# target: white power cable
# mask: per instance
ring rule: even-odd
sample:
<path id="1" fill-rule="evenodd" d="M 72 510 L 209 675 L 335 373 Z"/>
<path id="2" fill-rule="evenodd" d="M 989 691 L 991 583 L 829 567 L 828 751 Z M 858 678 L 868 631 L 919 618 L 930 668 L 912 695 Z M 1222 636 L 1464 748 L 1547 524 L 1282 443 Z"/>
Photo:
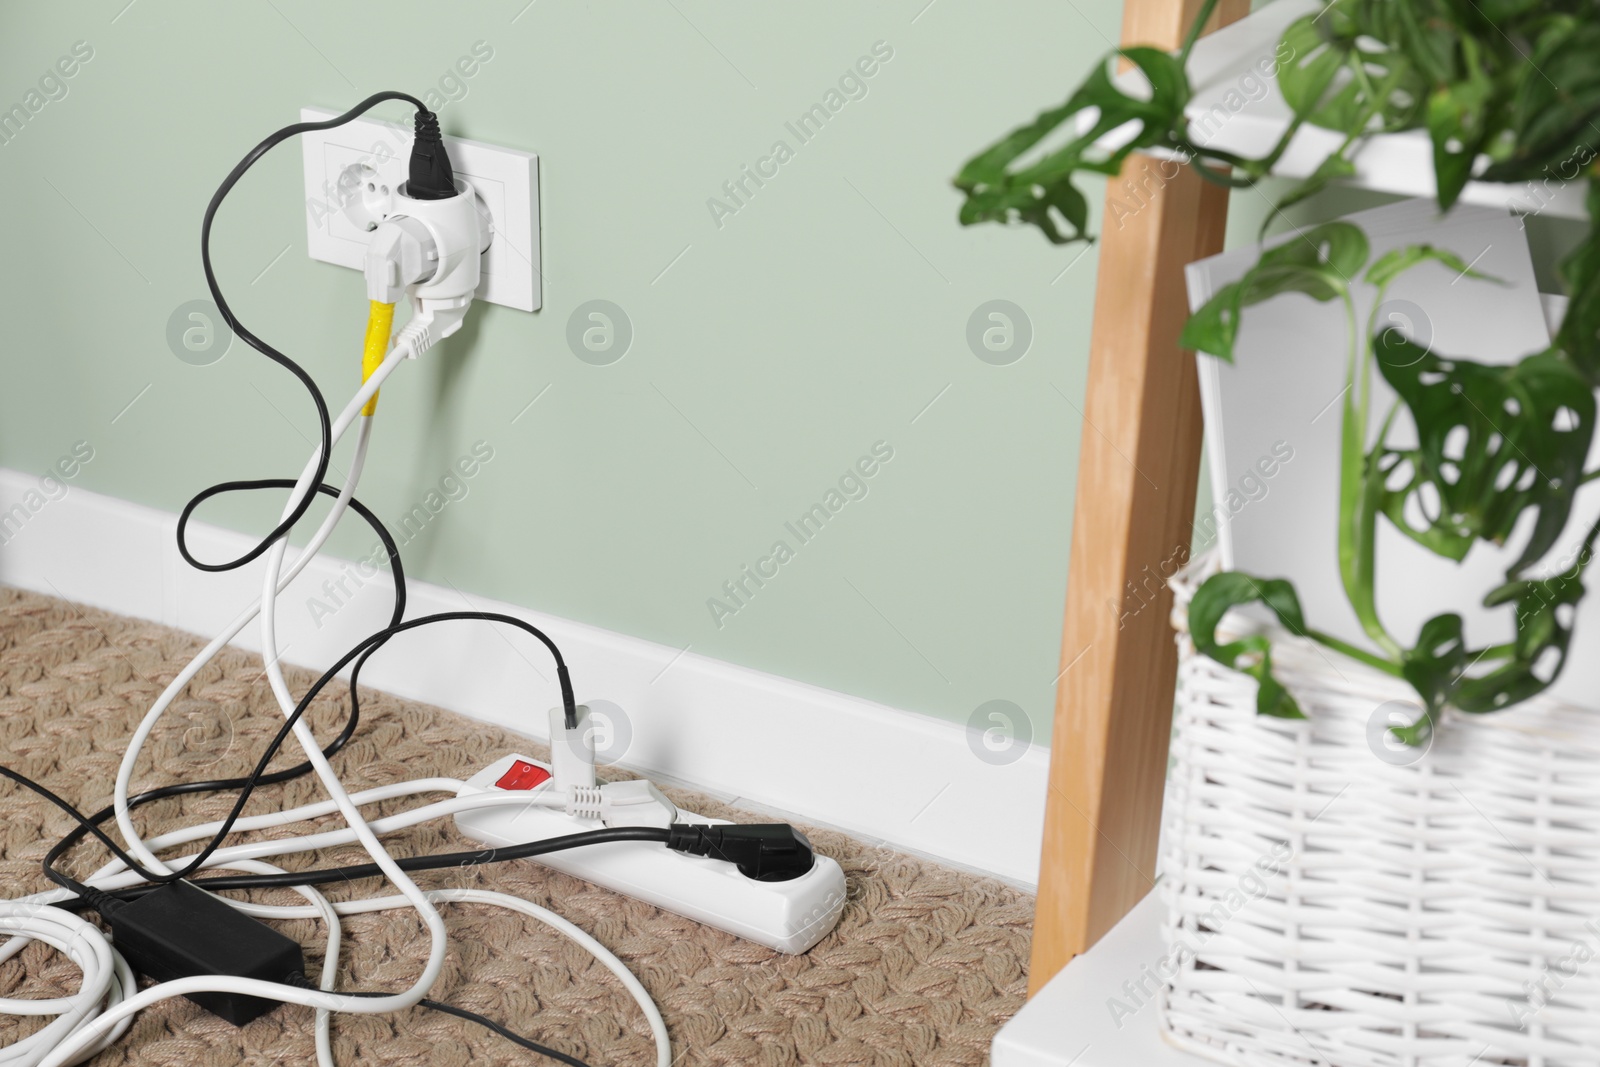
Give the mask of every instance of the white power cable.
<path id="1" fill-rule="evenodd" d="M 87 1058 L 116 1040 L 136 1012 L 162 1000 L 202 992 L 238 992 L 318 1008 L 318 1059 L 326 1067 L 333 1067 L 326 1012 L 335 1011 L 375 1015 L 395 1009 L 384 1006 L 393 998 L 355 997 L 330 991 L 339 942 L 337 917 L 413 907 L 409 897 L 399 895 L 330 904 L 336 916 L 330 921 L 326 909 L 330 903 L 310 887 L 294 887 L 314 902 L 304 907 L 278 909 L 298 917 L 322 919 L 328 923 L 330 932 L 327 960 L 318 990 L 225 976 L 209 976 L 172 980 L 108 1005 L 102 1013 L 68 1033 L 45 1059 L 32 1061 L 40 1067 L 63 1067 Z M 440 903 L 481 903 L 503 907 L 537 919 L 580 945 L 616 976 L 646 1017 L 657 1052 L 656 1067 L 672 1067 L 670 1038 L 660 1011 L 637 978 L 617 957 L 585 931 L 555 913 L 517 897 L 493 891 L 457 888 L 425 891 L 429 901 Z M 275 874 L 280 868 L 243 861 L 221 866 Z M 109 953 L 109 947 L 94 926 L 85 923 Z M 133 989 L 131 974 L 123 992 Z"/>
<path id="2" fill-rule="evenodd" d="M 389 855 L 346 792 L 304 720 L 295 723 L 292 732 L 332 800 L 374 862 L 416 909 L 429 934 L 429 955 L 417 980 L 405 992 L 369 1001 L 386 1011 L 409 1007 L 424 998 L 442 970 L 447 949 L 444 921 L 423 893 Z M 126 838 L 128 850 L 148 868 L 163 875 L 173 872 L 144 844 L 132 822 L 127 794 L 138 755 L 163 709 L 152 708 L 136 731 L 118 771 L 114 800 L 118 823 Z M 289 693 L 276 660 L 274 613 L 279 573 L 287 540 L 287 532 L 272 546 L 260 607 L 265 645 L 263 654 L 273 689 L 286 716 L 293 716 L 296 702 Z M 386 378 L 399 364 L 408 348 L 396 346 L 363 385 L 332 425 L 331 442 L 339 441 Z M 255 990 L 252 995 L 271 997 L 274 983 L 214 976 L 176 980 L 180 994 L 204 988 L 224 992 L 249 992 L 239 982 L 268 987 L 267 991 Z M 337 503 L 346 502 L 355 489 L 370 436 L 371 419 L 363 416 L 351 473 Z M 286 518 L 311 491 L 321 450 L 319 445 L 298 479 L 283 514 Z M 221 985 L 204 986 L 210 980 Z"/>
<path id="3" fill-rule="evenodd" d="M 143 850 L 143 843 L 133 822 L 128 801 L 132 775 L 139 753 L 160 717 L 204 665 L 208 662 L 257 615 L 262 605 L 258 601 L 243 612 L 187 665 L 157 699 L 136 729 L 118 771 L 113 798 L 117 823 L 128 844 L 128 850 L 143 863 L 159 862 Z M 330 441 L 337 444 L 366 402 L 400 364 L 409 348 L 397 345 L 363 385 L 332 427 Z M 345 510 L 337 502 L 280 584 L 279 590 L 295 577 L 315 556 Z M 297 488 L 304 487 L 315 473 L 317 455 L 312 460 L 297 482 Z"/>
<path id="4" fill-rule="evenodd" d="M 464 811 L 500 806 L 562 807 L 566 801 L 555 794 L 530 797 L 504 793 L 480 793 L 456 797 L 366 822 L 374 833 L 385 834 Z M 298 837 L 249 842 L 217 849 L 210 858 L 222 861 L 224 866 L 239 861 L 307 852 L 349 844 L 358 841 L 354 828 L 346 827 Z M 121 860 L 112 860 L 85 881 L 97 888 L 113 891 L 143 884 L 145 880 L 135 872 L 128 872 Z M 203 826 L 189 827 L 146 842 L 153 849 L 210 838 L 222 824 L 213 823 Z M 40 901 L 70 900 L 71 890 L 59 889 L 25 899 Z M 276 826 L 299 820 L 283 819 L 275 815 L 257 817 L 263 826 Z M 299 913 L 275 913 L 269 910 L 257 913 L 258 917 L 299 917 Z M 168 862 L 183 866 L 194 858 L 192 854 Z M 362 792 L 351 797 L 358 804 L 370 803 Z"/>
<path id="5" fill-rule="evenodd" d="M 131 972 L 119 954 L 110 950 L 97 928 L 76 915 L 29 900 L 0 903 L 0 931 L 11 935 L 0 953 L 0 960 L 11 958 L 33 940 L 41 940 L 68 954 L 83 970 L 84 980 L 76 996 L 54 1000 L 0 999 L 0 1012 L 7 1014 L 60 1014 L 54 1023 L 0 1051 L 0 1066 L 9 1067 L 37 1064 L 55 1046 L 98 1015 L 101 1006 L 118 1001 L 134 988 Z M 150 709 L 136 741 L 125 756 L 119 782 L 128 781 L 141 744 L 163 712 L 192 679 L 253 618 L 259 608 L 259 602 L 244 611 L 179 673 Z M 286 587 L 315 556 L 342 517 L 355 487 L 347 484 L 309 544 L 282 579 L 279 588 Z M 406 352 L 397 348 L 366 384 L 351 408 L 356 411 L 398 365 Z M 125 786 L 117 816 L 131 848 L 137 855 L 143 843 L 123 815 L 127 811 Z M 96 1054 L 127 1031 L 127 1022 L 112 1029 L 82 1053 L 86 1057 Z M 336 441 L 350 422 L 342 417 Z M 139 858 L 160 865 L 152 855 Z"/>
<path id="6" fill-rule="evenodd" d="M 394 798 L 432 792 L 457 792 L 466 785 L 458 779 L 426 778 L 374 787 L 351 796 L 357 804 L 364 805 Z M 282 811 L 242 817 L 234 823 L 232 831 L 238 833 L 277 827 L 325 816 L 338 810 L 333 801 L 321 801 Z M 112 859 L 83 882 L 107 891 L 113 891 L 141 884 L 145 881 L 118 859 Z M 219 820 L 171 831 L 145 843 L 153 852 L 191 841 L 214 836 L 224 823 Z M 16 899 L 16 903 L 52 904 L 73 899 L 77 895 L 69 889 L 57 888 Z M 26 939 L 13 939 L 0 948 L 0 963 L 10 958 L 26 944 Z M 403 827 L 379 819 L 373 825 L 383 827 L 382 832 Z M 214 856 L 227 852 L 230 858 L 247 858 L 227 850 L 219 850 Z M 402 819 L 420 809 L 412 809 L 391 818 Z M 172 862 L 182 864 L 188 861 L 181 858 Z"/>
<path id="7" fill-rule="evenodd" d="M 401 894 L 412 902 L 429 935 L 429 954 L 422 970 L 410 990 L 398 997 L 408 1006 L 424 998 L 443 970 L 447 948 L 447 933 L 442 917 L 414 881 L 395 863 L 348 794 L 322 751 L 305 718 L 300 718 L 291 730 L 329 795 L 369 856 Z M 260 614 L 263 664 L 269 684 L 286 718 L 294 717 L 298 702 L 288 688 L 279 659 L 276 636 L 276 588 L 288 542 L 287 533 L 273 544 L 267 555 Z M 358 482 L 372 425 L 371 415 L 361 415 L 357 450 L 346 484 L 353 488 Z M 280 523 L 291 514 L 307 493 L 311 492 L 317 456 L 313 456 L 286 504 Z"/>
<path id="8" fill-rule="evenodd" d="M 97 997 L 87 1019 L 79 1018 L 75 1026 L 61 1026 L 53 1041 L 39 1043 L 47 1048 L 92 1022 L 96 1029 L 117 1027 L 83 1055 L 91 1055 L 121 1035 L 132 1013 L 159 1000 L 198 991 L 235 991 L 317 1007 L 319 1064 L 332 1067 L 326 1013 L 330 1010 L 373 1012 L 389 998 L 356 998 L 330 993 L 331 999 L 313 1000 L 299 994 L 312 991 L 266 982 L 255 982 L 249 990 L 236 985 L 254 980 L 203 977 L 162 984 L 134 998 L 130 973 L 114 995 Z M 426 891 L 431 903 L 470 902 L 498 905 L 532 917 L 557 930 L 589 952 L 618 978 L 645 1015 L 657 1048 L 657 1065 L 671 1067 L 670 1043 L 661 1013 L 639 981 L 615 955 L 573 923 L 531 902 L 501 893 L 463 888 Z M 414 907 L 409 897 L 398 895 L 330 904 L 310 886 L 292 887 L 310 902 L 307 906 L 268 905 L 226 900 L 239 911 L 260 919 L 320 918 L 329 925 L 329 941 L 321 986 L 326 992 L 337 969 L 340 933 L 336 917 Z M 260 857 L 305 852 L 355 840 L 354 830 L 348 828 L 327 833 L 230 846 L 210 855 L 203 867 L 276 873 L 282 869 L 259 862 Z M 541 802 L 554 805 L 565 802 L 555 795 L 465 794 L 368 822 L 373 831 L 386 833 L 473 808 Z M 72 897 L 70 890 L 58 889 L 10 903 L 18 911 L 63 918 L 94 936 L 85 942 L 92 950 L 105 936 L 83 920 L 45 904 Z M 450 779 L 425 779 L 377 787 L 352 795 L 351 800 L 363 804 L 463 785 Z M 330 800 L 239 821 L 234 831 L 273 827 L 333 813 L 337 809 Z M 122 861 L 112 861 L 85 882 L 108 892 L 143 882 L 137 873 L 123 870 Z M 145 842 L 155 850 L 214 835 L 221 822 L 187 827 Z M 34 1007 L 33 1014 L 51 1014 L 68 1006 L 65 1001 L 16 1001 Z M 49 930 L 18 931 L 46 941 Z M 42 1063 L 38 1058 L 16 1061 L 20 1065 Z M 0 1000 L 0 1011 L 9 1011 L 12 1002 Z M 109 967 L 98 967 L 95 975 L 110 974 Z M 126 972 L 120 956 L 112 953 L 113 960 Z M 0 920 L 0 930 L 18 929 Z M 11 1061 L 0 1058 L 0 1065 L 11 1067 Z M 85 991 L 91 989 L 86 967 Z M 193 857 L 171 861 L 182 865 Z"/>
<path id="9" fill-rule="evenodd" d="M 0 904 L 0 933 L 12 935 L 0 950 L 0 962 L 13 956 L 31 940 L 41 940 L 66 953 L 84 972 L 77 995 L 46 1000 L 0 999 L 0 1014 L 59 1015 L 48 1027 L 0 1051 L 0 1067 L 59 1067 L 92 1057 L 123 1036 L 137 1011 L 160 1000 L 202 992 L 230 992 L 309 1006 L 317 1010 L 316 1040 L 318 1064 L 333 1067 L 328 1012 L 384 1013 L 412 1006 L 424 998 L 443 968 L 446 930 L 434 903 L 463 901 L 498 905 L 534 917 L 578 943 L 618 977 L 645 1015 L 656 1043 L 658 1067 L 671 1067 L 670 1041 L 659 1011 L 638 979 L 598 941 L 562 917 L 520 898 L 490 891 L 463 889 L 421 891 L 384 848 L 376 835 L 473 808 L 509 804 L 564 805 L 568 799 L 552 792 L 536 796 L 464 795 L 368 822 L 358 806 L 390 797 L 462 788 L 454 779 L 426 779 L 349 794 L 340 783 L 304 720 L 291 729 L 331 799 L 287 811 L 237 819 L 231 832 L 253 830 L 339 813 L 347 827 L 280 841 L 246 843 L 216 850 L 202 866 L 279 873 L 259 858 L 359 842 L 400 894 L 333 905 L 311 886 L 292 887 L 309 902 L 300 908 L 227 901 L 242 912 L 261 918 L 317 917 L 328 925 L 328 947 L 320 990 L 218 974 L 173 980 L 138 994 L 128 965 L 92 923 L 46 903 L 72 896 L 64 889 Z M 327 517 L 285 573 L 283 566 L 288 544 L 287 533 L 269 548 L 262 595 L 190 662 L 156 700 L 135 731 L 116 777 L 113 808 L 129 852 L 151 871 L 172 873 L 155 851 L 216 835 L 223 822 L 188 827 L 144 842 L 133 823 L 129 794 L 139 754 L 162 714 L 202 668 L 259 613 L 261 619 L 264 663 L 272 690 L 286 716 L 292 716 L 297 704 L 283 677 L 276 646 L 275 599 L 316 556 L 348 508 L 359 480 L 371 434 L 371 418 L 362 417 L 350 474 Z M 348 997 L 332 992 L 341 935 L 338 916 L 403 908 L 414 908 L 430 932 L 430 955 L 415 984 L 402 993 L 379 997 Z M 342 439 L 365 405 L 405 356 L 425 345 L 403 330 L 396 344 L 331 426 L 330 447 Z M 107 891 L 144 880 L 114 860 L 86 882 Z M 321 450 L 319 446 L 296 482 L 283 516 L 290 514 L 310 492 Z"/>
<path id="10" fill-rule="evenodd" d="M 112 949 L 104 934 L 90 922 L 65 910 L 25 901 L 0 902 L 0 932 L 10 936 L 10 946 L 35 940 L 47 943 L 67 956 L 84 975 L 77 992 L 69 997 L 46 999 L 0 999 L 0 1013 L 15 1015 L 59 1015 L 52 1023 L 0 1050 L 0 1065 L 7 1067 L 34 1067 L 54 1050 L 94 1024 L 104 1011 L 119 1003 L 136 989 L 136 980 L 126 961 Z M 85 1059 L 105 1049 L 125 1033 L 132 1021 L 127 1019 L 84 1040 L 80 1057 Z"/>
<path id="11" fill-rule="evenodd" d="M 307 725 L 302 719 L 293 726 L 293 733 L 323 785 L 366 851 L 387 877 L 413 903 L 429 933 L 430 953 L 416 981 L 406 992 L 373 1000 L 393 1010 L 411 1006 L 424 997 L 442 970 L 447 946 L 443 918 L 383 847 L 349 797 Z M 119 769 L 115 799 L 118 819 L 127 840 L 127 847 L 147 868 L 161 874 L 173 873 L 146 846 L 133 826 L 126 795 L 138 754 L 161 712 L 153 708 L 136 732 Z M 273 622 L 278 578 L 288 533 L 273 544 L 260 608 L 265 643 L 264 655 L 273 688 L 286 716 L 292 716 L 296 707 L 277 663 Z M 361 388 L 333 426 L 332 441 L 339 440 L 366 403 L 401 359 L 404 349 L 395 349 Z M 335 505 L 347 502 L 357 484 L 370 436 L 371 418 L 362 417 L 355 458 L 349 478 Z M 287 516 L 313 488 L 311 484 L 320 454 L 320 446 L 299 478 L 283 514 Z"/>
<path id="12" fill-rule="evenodd" d="M 669 1035 L 659 1009 L 636 976 L 613 954 L 589 934 L 561 916 L 521 898 L 498 892 L 465 888 L 452 888 L 428 892 L 430 899 L 440 902 L 473 902 L 497 905 L 532 917 L 554 928 L 585 949 L 617 977 L 645 1015 L 657 1050 L 657 1067 L 673 1067 Z M 376 906 L 383 898 L 353 902 L 347 912 L 342 905 L 334 905 L 340 914 L 352 914 L 358 911 L 379 910 Z M 390 897 L 390 907 L 402 906 L 397 898 Z"/>
<path id="13" fill-rule="evenodd" d="M 424 998 L 442 971 L 447 950 L 447 933 L 442 917 L 414 881 L 395 863 L 342 785 L 304 718 L 293 723 L 292 731 L 321 782 L 363 848 L 388 879 L 415 908 L 429 935 L 429 954 L 420 974 L 407 992 L 392 997 L 374 999 L 393 1000 L 395 1008 L 410 1006 Z M 275 628 L 276 588 L 287 543 L 287 534 L 274 543 L 268 553 L 260 615 L 263 660 L 268 681 L 286 719 L 294 716 L 297 703 L 283 676 L 278 654 Z M 358 481 L 372 419 L 363 414 L 356 458 L 346 483 L 353 487 Z M 312 492 L 311 480 L 315 472 L 315 455 L 285 506 L 284 517 L 290 514 L 307 492 Z"/>
<path id="14" fill-rule="evenodd" d="M 287 1002 L 304 1003 L 317 1008 L 317 1054 L 321 1067 L 335 1067 L 327 1034 L 327 1011 L 334 1010 L 371 1014 L 393 1009 L 380 1007 L 390 998 L 355 998 L 257 980 L 218 975 L 172 980 L 138 993 L 129 973 L 129 981 L 113 988 L 92 1014 L 80 1019 L 70 1031 L 59 1038 L 42 1058 L 26 1062 L 43 1067 L 63 1067 L 86 1060 L 122 1035 L 137 1012 L 150 1005 L 173 997 L 211 991 L 244 993 Z M 311 902 L 303 911 L 324 921 L 329 929 L 327 957 L 330 975 L 336 972 L 341 931 L 336 910 L 319 891 L 307 886 L 294 886 L 294 890 Z M 282 868 L 254 861 L 238 861 L 227 866 L 237 870 L 268 874 L 282 873 Z M 96 927 L 79 918 L 124 972 L 128 966 Z"/>

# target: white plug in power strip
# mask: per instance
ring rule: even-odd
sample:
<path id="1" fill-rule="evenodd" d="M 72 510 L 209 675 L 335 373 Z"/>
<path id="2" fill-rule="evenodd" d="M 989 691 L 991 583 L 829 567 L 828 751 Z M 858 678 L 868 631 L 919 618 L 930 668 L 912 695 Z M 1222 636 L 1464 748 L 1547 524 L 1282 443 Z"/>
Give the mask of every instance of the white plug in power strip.
<path id="1" fill-rule="evenodd" d="M 789 881 L 763 882 L 744 876 L 732 863 L 670 850 L 655 842 L 613 842 L 534 857 L 534 861 L 788 954 L 804 953 L 836 925 L 847 896 L 843 870 L 834 859 L 817 853 L 812 870 Z M 559 810 L 531 805 L 482 808 L 456 814 L 457 828 L 473 839 L 496 848 L 601 828 L 601 821 L 570 816 Z M 551 765 L 514 753 L 495 762 L 469 780 L 461 795 L 499 790 L 536 792 L 550 787 Z M 727 824 L 679 809 L 677 821 L 696 824 Z"/>

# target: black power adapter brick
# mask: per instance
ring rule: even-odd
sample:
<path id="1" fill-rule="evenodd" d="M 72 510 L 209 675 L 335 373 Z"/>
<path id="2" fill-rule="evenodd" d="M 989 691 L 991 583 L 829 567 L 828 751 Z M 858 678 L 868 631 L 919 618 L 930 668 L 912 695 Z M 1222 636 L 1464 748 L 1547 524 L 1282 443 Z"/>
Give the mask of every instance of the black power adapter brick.
<path id="1" fill-rule="evenodd" d="M 115 946 L 135 970 L 160 983 L 188 977 L 224 975 L 282 983 L 288 976 L 302 972 L 304 961 L 301 946 L 292 939 L 189 883 L 177 880 L 117 907 L 104 897 L 92 902 L 111 928 Z M 240 1027 L 279 1006 L 279 1001 L 236 993 L 198 992 L 187 997 L 197 1005 Z"/>

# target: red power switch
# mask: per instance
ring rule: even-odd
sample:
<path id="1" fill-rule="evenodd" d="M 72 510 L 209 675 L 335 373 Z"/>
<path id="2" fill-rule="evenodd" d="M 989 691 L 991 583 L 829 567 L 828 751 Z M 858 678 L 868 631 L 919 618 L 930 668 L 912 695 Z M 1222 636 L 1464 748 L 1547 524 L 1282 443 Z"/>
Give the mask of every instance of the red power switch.
<path id="1" fill-rule="evenodd" d="M 551 779 L 550 771 L 523 760 L 516 760 L 502 777 L 495 783 L 496 787 L 505 790 L 531 790 Z"/>

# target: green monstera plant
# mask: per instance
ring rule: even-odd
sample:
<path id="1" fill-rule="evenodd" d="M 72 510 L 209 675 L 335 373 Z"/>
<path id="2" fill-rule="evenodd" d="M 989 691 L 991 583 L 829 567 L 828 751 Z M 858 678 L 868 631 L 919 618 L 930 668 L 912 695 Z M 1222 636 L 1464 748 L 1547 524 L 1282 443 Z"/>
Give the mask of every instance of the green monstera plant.
<path id="1" fill-rule="evenodd" d="M 1558 548 L 1580 486 L 1600 475 L 1583 469 L 1594 433 L 1600 372 L 1600 192 L 1600 4 L 1592 0 L 1338 0 L 1293 22 L 1284 33 L 1273 66 L 1292 118 L 1277 145 L 1258 159 L 1198 147 L 1189 139 L 1187 58 L 1216 1 L 1206 0 L 1177 55 L 1150 48 L 1122 48 L 1107 56 L 1069 99 L 970 159 L 954 181 L 965 196 L 959 221 L 1033 224 L 1055 244 L 1088 239 L 1088 199 L 1078 183 L 1086 175 L 1116 176 L 1129 153 L 1157 150 L 1176 157 L 1211 182 L 1246 188 L 1267 177 L 1297 131 L 1307 123 L 1344 134 L 1341 145 L 1278 202 L 1280 209 L 1354 173 L 1354 152 L 1375 134 L 1422 128 L 1431 139 L 1439 205 L 1449 210 L 1469 180 L 1509 183 L 1586 181 L 1591 228 L 1560 266 L 1569 308 L 1552 346 L 1509 365 L 1485 364 L 1425 349 L 1395 330 L 1358 322 L 1351 286 L 1357 278 L 1382 293 L 1404 270 L 1431 259 L 1466 274 L 1470 267 L 1446 251 L 1418 245 L 1373 258 L 1363 232 L 1347 222 L 1324 224 L 1266 252 L 1243 278 L 1219 291 L 1185 326 L 1183 345 L 1230 361 L 1245 309 L 1287 291 L 1343 305 L 1351 328 L 1340 449 L 1338 561 L 1342 586 L 1371 646 L 1359 647 L 1309 626 L 1291 583 L 1232 571 L 1212 576 L 1196 591 L 1188 616 L 1197 649 L 1256 678 L 1260 714 L 1302 718 L 1298 703 L 1273 676 L 1270 640 L 1261 634 L 1222 644 L 1215 631 L 1228 608 L 1259 601 L 1288 628 L 1408 682 L 1419 695 L 1424 715 L 1394 733 L 1412 744 L 1424 739 L 1446 706 L 1471 713 L 1501 710 L 1546 690 L 1564 667 L 1599 523 L 1575 545 Z M 1376 608 L 1374 555 L 1378 522 L 1388 522 L 1439 556 L 1460 562 L 1477 541 L 1503 545 L 1526 514 L 1527 545 L 1482 603 L 1514 613 L 1516 635 L 1506 643 L 1470 648 L 1459 614 L 1432 616 L 1408 648 L 1386 630 Z M 1408 409 L 1417 430 L 1415 446 L 1391 445 L 1388 432 L 1400 405 Z M 1111 72 L 1120 60 L 1138 68 L 1148 89 L 1135 95 L 1120 89 Z M 1372 374 L 1381 374 L 1400 400 L 1389 412 L 1373 411 Z M 1098 146 L 1102 136 L 1123 126 L 1135 132 L 1113 150 Z M 1060 130 L 1068 136 L 1058 148 L 1041 147 Z"/>

